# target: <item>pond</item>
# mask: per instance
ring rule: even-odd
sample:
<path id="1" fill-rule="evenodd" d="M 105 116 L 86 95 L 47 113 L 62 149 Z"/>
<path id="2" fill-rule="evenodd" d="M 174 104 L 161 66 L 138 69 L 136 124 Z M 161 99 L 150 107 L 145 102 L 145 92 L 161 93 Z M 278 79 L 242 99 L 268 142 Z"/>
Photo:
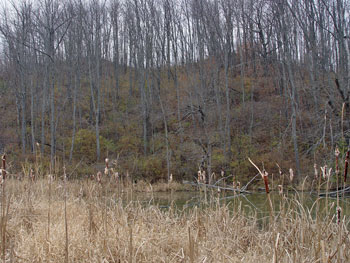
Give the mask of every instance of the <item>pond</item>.
<path id="1" fill-rule="evenodd" d="M 207 191 L 207 195 L 202 191 L 174 191 L 170 192 L 155 192 L 151 193 L 139 192 L 133 192 L 132 195 L 125 191 L 121 197 L 126 202 L 133 201 L 146 205 L 154 205 L 158 206 L 162 209 L 167 209 L 171 206 L 175 207 L 180 211 L 197 207 L 204 207 L 217 204 L 219 202 L 226 205 L 232 210 L 236 207 L 240 206 L 248 215 L 256 215 L 260 218 L 269 215 L 270 207 L 267 195 L 263 192 L 253 192 L 249 194 L 238 194 L 234 195 L 230 192 L 218 194 L 216 191 Z M 323 212 L 327 212 L 336 214 L 337 202 L 345 215 L 350 216 L 350 198 L 339 197 L 338 203 L 336 198 L 332 198 L 318 197 L 317 193 L 290 191 L 282 196 L 277 192 L 270 193 L 270 197 L 274 213 L 277 214 L 281 211 L 281 205 L 290 207 L 293 206 L 298 209 L 304 209 L 314 216 L 316 211 Z"/>

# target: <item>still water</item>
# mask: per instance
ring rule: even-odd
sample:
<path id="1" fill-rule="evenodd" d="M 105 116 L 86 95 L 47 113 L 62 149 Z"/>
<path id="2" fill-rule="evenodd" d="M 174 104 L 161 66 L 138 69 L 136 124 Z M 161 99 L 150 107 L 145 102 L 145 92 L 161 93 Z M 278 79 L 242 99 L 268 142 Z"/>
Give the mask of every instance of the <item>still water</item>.
<path id="1" fill-rule="evenodd" d="M 253 192 L 249 194 L 233 195 L 231 192 L 218 194 L 214 191 L 208 191 L 206 194 L 202 191 L 181 191 L 179 192 L 159 192 L 147 193 L 141 192 L 125 193 L 120 197 L 126 202 L 132 201 L 140 203 L 146 206 L 151 205 L 155 205 L 163 209 L 167 209 L 171 206 L 181 211 L 198 207 L 205 207 L 218 204 L 225 204 L 230 207 L 240 206 L 245 211 L 247 215 L 256 215 L 260 217 L 268 216 L 270 209 L 269 201 L 265 192 Z M 272 204 L 274 213 L 276 214 L 280 213 L 282 202 L 284 206 L 292 206 L 299 209 L 303 209 L 312 215 L 325 212 L 336 215 L 337 206 L 341 207 L 343 215 L 350 216 L 350 198 L 344 198 L 340 197 L 338 202 L 336 198 L 319 198 L 317 193 L 291 191 L 282 195 L 276 192 L 269 193 Z"/>

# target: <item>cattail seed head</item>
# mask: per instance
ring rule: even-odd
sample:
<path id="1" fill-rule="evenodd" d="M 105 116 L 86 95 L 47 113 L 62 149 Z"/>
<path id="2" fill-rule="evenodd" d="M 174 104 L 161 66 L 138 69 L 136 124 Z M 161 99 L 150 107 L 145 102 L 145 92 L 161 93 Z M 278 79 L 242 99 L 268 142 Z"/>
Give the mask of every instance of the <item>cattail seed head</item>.
<path id="1" fill-rule="evenodd" d="M 336 210 L 337 210 L 337 223 L 340 224 L 341 218 L 341 214 L 342 210 L 341 207 L 338 206 Z"/>
<path id="2" fill-rule="evenodd" d="M 279 193 L 281 196 L 283 193 L 283 185 L 278 185 Z"/>
<path id="3" fill-rule="evenodd" d="M 101 183 L 102 175 L 102 174 L 99 170 L 96 177 L 98 183 Z"/>
<path id="4" fill-rule="evenodd" d="M 318 177 L 318 171 L 316 163 L 314 165 L 314 173 L 316 180 Z"/>
<path id="5" fill-rule="evenodd" d="M 262 172 L 262 176 L 264 181 L 266 194 L 270 193 L 269 192 L 268 178 L 268 174 L 265 170 Z"/>
<path id="6" fill-rule="evenodd" d="M 290 168 L 289 171 L 290 175 L 289 180 L 290 178 L 290 182 L 292 182 L 294 178 L 294 173 L 292 168 Z"/>
<path id="7" fill-rule="evenodd" d="M 325 180 L 327 177 L 327 165 L 322 166 L 324 167 L 320 167 L 322 174 L 322 178 Z"/>
<path id="8" fill-rule="evenodd" d="M 335 155 L 337 158 L 340 154 L 339 148 L 337 147 L 336 147 L 335 151 Z"/>
<path id="9" fill-rule="evenodd" d="M 67 167 L 63 166 L 63 170 L 64 178 L 65 182 L 67 179 L 66 168 Z"/>

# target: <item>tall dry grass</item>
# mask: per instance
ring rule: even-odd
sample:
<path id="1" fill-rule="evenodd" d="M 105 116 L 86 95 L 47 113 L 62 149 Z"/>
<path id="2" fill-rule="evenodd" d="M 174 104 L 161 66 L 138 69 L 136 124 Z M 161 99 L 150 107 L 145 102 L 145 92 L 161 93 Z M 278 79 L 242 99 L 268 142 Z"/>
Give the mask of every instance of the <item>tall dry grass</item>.
<path id="1" fill-rule="evenodd" d="M 123 203 L 118 199 L 117 186 L 112 184 L 101 184 L 94 181 L 52 181 L 41 179 L 36 181 L 8 179 L 6 183 L 6 196 L 8 210 L 6 220 L 5 258 L 7 262 L 181 262 L 257 262 L 331 262 L 350 262 L 348 219 L 343 216 L 338 225 L 336 215 L 323 213 L 318 217 L 313 216 L 313 212 L 303 206 L 297 196 L 293 200 L 283 196 L 279 212 L 273 211 L 273 217 L 260 218 L 256 213 L 248 213 L 242 208 L 238 199 L 235 200 L 235 207 L 217 202 L 203 208 L 194 208 L 182 211 L 173 209 L 172 205 L 167 211 L 151 204 L 146 206 L 133 202 Z"/>

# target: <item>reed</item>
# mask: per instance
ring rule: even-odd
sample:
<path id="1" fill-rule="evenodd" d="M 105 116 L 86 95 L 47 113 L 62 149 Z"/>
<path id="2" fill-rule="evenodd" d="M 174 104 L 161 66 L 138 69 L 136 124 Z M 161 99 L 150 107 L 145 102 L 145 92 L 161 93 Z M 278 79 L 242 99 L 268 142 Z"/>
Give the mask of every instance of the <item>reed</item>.
<path id="1" fill-rule="evenodd" d="M 265 227 L 259 214 L 251 210 L 243 210 L 241 205 L 236 206 L 234 214 L 230 209 L 229 204 L 217 203 L 218 205 L 182 211 L 165 210 L 153 205 L 147 205 L 140 203 L 123 203 L 115 200 L 113 195 L 105 196 L 108 201 L 108 235 L 105 231 L 105 207 L 101 198 L 104 191 L 97 182 L 93 181 L 53 180 L 51 192 L 51 208 L 50 249 L 46 249 L 47 245 L 46 229 L 49 200 L 49 191 L 47 181 L 39 178 L 31 187 L 29 197 L 33 205 L 33 212 L 27 216 L 27 203 L 23 201 L 23 194 L 30 189 L 26 188 L 28 181 L 8 179 L 6 183 L 7 194 L 11 196 L 11 209 L 7 210 L 7 240 L 5 252 L 6 260 L 9 261 L 11 252 L 15 262 L 66 262 L 66 254 L 70 262 L 228 262 L 271 262 L 272 258 L 276 262 L 346 262 L 350 257 L 350 252 L 347 248 L 350 244 L 350 237 L 348 233 L 348 218 L 344 215 L 344 220 L 339 220 L 332 211 L 316 220 L 312 215 L 314 208 L 310 210 L 304 208 L 298 196 L 290 197 L 286 196 L 283 200 L 284 210 Z M 26 228 L 22 219 L 26 216 L 31 223 L 31 229 Z M 69 237 L 66 231 L 66 222 L 69 227 Z M 236 196 L 239 205 L 241 197 Z M 342 239 L 338 238 L 342 232 Z M 69 249 L 68 255 L 66 243 Z"/>

